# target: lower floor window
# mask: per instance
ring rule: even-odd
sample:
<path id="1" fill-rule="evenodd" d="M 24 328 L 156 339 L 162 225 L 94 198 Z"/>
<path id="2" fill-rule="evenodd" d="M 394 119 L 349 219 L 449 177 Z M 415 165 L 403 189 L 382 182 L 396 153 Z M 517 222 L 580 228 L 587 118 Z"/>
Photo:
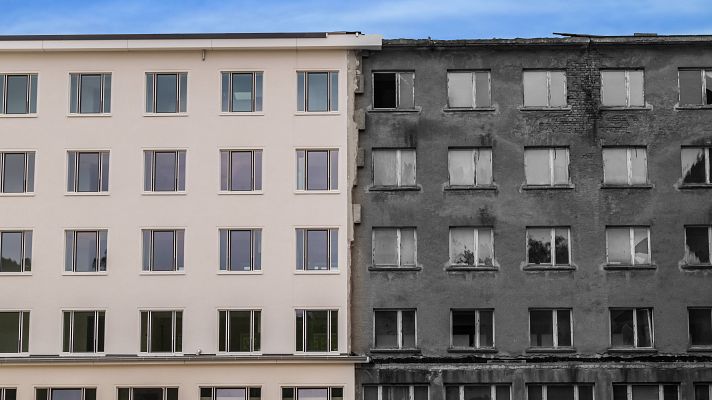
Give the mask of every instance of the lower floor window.
<path id="1" fill-rule="evenodd" d="M 678 400 L 678 384 L 613 384 L 613 400 Z"/>
<path id="2" fill-rule="evenodd" d="M 142 387 L 132 388 L 120 387 L 118 390 L 118 400 L 178 400 L 178 387 Z M 60 399 L 52 399 L 56 400 Z"/>
<path id="3" fill-rule="evenodd" d="M 36 400 L 96 400 L 96 388 L 66 388 L 36 388 Z"/>
<path id="4" fill-rule="evenodd" d="M 712 384 L 707 383 L 703 384 L 694 384 L 695 395 L 694 400 L 708 400 L 712 399 Z M 8 400 L 10 399 L 5 399 Z"/>
<path id="5" fill-rule="evenodd" d="M 333 352 L 338 351 L 338 310 L 296 310 L 296 351 L 301 352 Z"/>
<path id="6" fill-rule="evenodd" d="M 428 385 L 372 385 L 374 386 L 369 385 L 364 387 L 364 400 L 428 400 Z M 447 400 L 451 400 L 448 396 Z"/>
<path id="7" fill-rule="evenodd" d="M 0 353 L 28 353 L 28 344 L 30 315 L 29 311 L 5 311 L 0 313 Z"/>
<path id="8" fill-rule="evenodd" d="M 260 351 L 261 310 L 219 310 L 219 352 L 255 352 Z"/>
<path id="9" fill-rule="evenodd" d="M 531 385 L 527 385 L 527 400 L 593 400 L 593 384 L 533 384 Z"/>
<path id="10" fill-rule="evenodd" d="M 200 400 L 261 400 L 261 387 L 200 387 Z"/>
<path id="11" fill-rule="evenodd" d="M 510 400 L 510 385 L 446 385 L 445 390 L 445 400 Z"/>
<path id="12" fill-rule="evenodd" d="M 690 346 L 712 346 L 712 308 L 707 307 L 705 308 L 692 308 L 688 309 L 689 319 L 689 324 Z"/>
<path id="13" fill-rule="evenodd" d="M 610 315 L 611 337 L 611 346 L 616 347 L 649 348 L 653 348 L 653 332 L 652 309 L 646 308 L 635 308 L 633 309 L 610 309 Z"/>
<path id="14" fill-rule="evenodd" d="M 344 400 L 344 393 L 343 388 L 339 387 L 282 387 L 282 400 Z"/>
<path id="15" fill-rule="evenodd" d="M 105 316 L 105 311 L 64 311 L 63 316 L 64 323 L 63 342 L 63 352 L 78 353 L 99 353 L 104 352 Z"/>

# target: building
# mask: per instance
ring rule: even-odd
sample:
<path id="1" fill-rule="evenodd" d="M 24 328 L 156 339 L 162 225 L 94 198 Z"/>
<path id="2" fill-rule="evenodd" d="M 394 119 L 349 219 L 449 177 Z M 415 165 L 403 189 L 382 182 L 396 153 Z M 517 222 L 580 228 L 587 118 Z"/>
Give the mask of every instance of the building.
<path id="1" fill-rule="evenodd" d="M 351 221 L 347 145 L 349 135 L 354 136 L 352 93 L 356 82 L 357 50 L 380 48 L 381 36 L 341 33 L 27 36 L 0 36 L 0 165 L 0 251 L 0 400 L 81 400 L 104 399 L 140 400 L 213 399 L 350 399 L 353 392 L 354 366 L 365 357 L 350 355 L 348 322 L 349 248 Z"/>
<path id="2" fill-rule="evenodd" d="M 711 37 L 638 35 L 627 37 L 573 37 L 541 39 L 439 40 L 385 40 L 381 51 L 363 54 L 363 92 L 355 97 L 361 120 L 357 179 L 353 199 L 361 213 L 354 230 L 351 313 L 354 351 L 370 359 L 357 367 L 356 398 L 367 400 L 592 399 L 634 400 L 709 399 L 712 376 L 712 280 L 710 260 L 712 213 L 710 107 Z"/>

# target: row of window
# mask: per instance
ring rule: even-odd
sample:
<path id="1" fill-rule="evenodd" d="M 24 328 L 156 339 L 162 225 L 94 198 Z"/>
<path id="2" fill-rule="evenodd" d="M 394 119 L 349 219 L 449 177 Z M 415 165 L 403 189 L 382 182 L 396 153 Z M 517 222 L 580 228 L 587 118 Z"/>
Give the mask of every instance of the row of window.
<path id="1" fill-rule="evenodd" d="M 484 109 L 492 109 L 491 70 L 449 70 L 447 74 L 447 107 L 453 110 Z M 522 74 L 523 100 L 523 108 L 535 108 L 566 109 L 570 107 L 568 100 L 566 71 L 561 69 L 543 70 L 525 69 Z M 600 71 L 600 104 L 605 107 L 626 108 L 645 108 L 644 69 L 607 69 Z M 372 77 L 373 90 L 372 109 L 377 110 L 404 110 L 415 109 L 415 73 L 411 71 L 376 71 Z M 712 78 L 712 71 L 698 68 L 678 69 L 679 99 L 678 106 L 701 106 L 712 105 L 712 90 L 707 87 Z"/>
<path id="2" fill-rule="evenodd" d="M 188 72 L 146 72 L 145 77 L 145 113 L 150 114 L 186 113 L 188 106 Z M 70 73 L 69 78 L 69 113 L 74 115 L 91 114 L 107 115 L 111 114 L 112 84 L 112 73 Z M 225 71 L 220 74 L 221 94 L 221 113 L 230 113 L 261 112 L 263 107 L 263 71 L 247 71 L 233 72 Z M 301 112 L 329 112 L 338 111 L 338 71 L 297 71 L 297 100 L 296 111 Z M 0 114 L 10 115 L 37 114 L 38 74 L 30 73 L 9 73 L 0 75 Z"/>
<path id="3" fill-rule="evenodd" d="M 200 386 L 200 400 L 261 400 L 262 388 L 258 386 L 240 386 L 228 387 Z M 343 387 L 313 387 L 281 387 L 282 400 L 344 400 Z M 145 387 L 117 387 L 117 400 L 178 400 L 179 387 Z M 35 387 L 36 400 L 96 400 L 98 395 L 95 387 Z M 0 400 L 17 400 L 17 388 L 0 388 Z"/>
<path id="4" fill-rule="evenodd" d="M 65 230 L 65 272 L 76 273 L 94 273 L 106 271 L 108 262 L 108 229 L 87 230 Z M 224 272 L 261 271 L 262 228 L 251 228 L 230 229 L 219 229 L 219 270 Z M 296 254 L 295 265 L 297 271 L 338 271 L 338 228 L 295 228 Z M 161 271 L 184 271 L 185 229 L 142 229 L 142 271 L 146 272 Z M 15 273 L 30 272 L 32 268 L 32 230 L 0 230 L 0 273 Z"/>
<path id="5" fill-rule="evenodd" d="M 261 351 L 261 310 L 253 309 L 218 310 L 218 353 L 255 353 Z M 74 354 L 85 353 L 104 353 L 106 329 L 106 310 L 65 310 L 63 314 L 62 352 Z M 320 309 L 296 309 L 295 314 L 295 352 L 338 352 L 338 310 Z M 183 323 L 183 310 L 145 310 L 140 312 L 140 353 L 182 353 Z M 29 349 L 30 311 L 0 311 L 0 354 L 27 354 Z"/>
<path id="6" fill-rule="evenodd" d="M 105 193 L 109 191 L 110 151 L 68 151 L 67 156 L 67 193 Z M 220 150 L 220 192 L 253 192 L 262 190 L 262 150 L 256 149 Z M 338 191 L 338 149 L 300 149 L 295 151 L 296 167 L 296 191 Z M 186 188 L 186 150 L 145 150 L 144 155 L 144 192 L 184 192 Z M 23 152 L 0 152 L 0 193 L 34 193 L 35 151 Z"/>

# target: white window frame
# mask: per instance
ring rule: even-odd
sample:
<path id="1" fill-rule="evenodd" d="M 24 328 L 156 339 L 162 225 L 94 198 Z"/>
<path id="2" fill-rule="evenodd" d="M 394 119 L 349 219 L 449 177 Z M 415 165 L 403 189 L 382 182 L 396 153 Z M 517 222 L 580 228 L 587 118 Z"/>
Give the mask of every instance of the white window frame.
<path id="1" fill-rule="evenodd" d="M 528 321 L 529 327 L 529 339 L 530 341 L 529 346 L 532 348 L 549 348 L 547 347 L 534 346 L 531 342 L 531 311 L 551 311 L 552 315 L 552 340 L 553 346 L 550 348 L 571 348 L 575 347 L 574 340 L 574 322 L 572 309 L 568 308 L 529 308 L 529 317 Z M 559 341 L 558 334 L 558 317 L 557 313 L 560 311 L 568 311 L 569 313 L 570 336 L 571 346 L 559 346 L 558 341 Z"/>
<path id="2" fill-rule="evenodd" d="M 472 101 L 473 107 L 455 107 L 450 104 L 449 103 L 450 94 L 448 90 L 448 108 L 451 109 L 467 110 L 472 109 L 488 109 L 492 107 L 491 96 L 491 70 L 447 70 L 447 86 L 449 90 L 450 73 L 458 74 L 462 74 L 469 73 L 471 77 L 472 87 Z M 486 106 L 482 106 L 477 104 L 477 96 L 478 90 L 476 82 L 476 73 L 486 73 L 488 78 L 487 95 L 490 101 L 490 105 Z"/>
<path id="3" fill-rule="evenodd" d="M 392 350 L 409 349 L 404 347 L 403 340 L 402 313 L 405 311 L 414 313 L 414 348 L 418 348 L 418 326 L 417 309 L 373 309 L 373 330 L 372 335 L 374 348 L 376 344 L 376 312 L 396 312 L 397 314 L 396 324 L 397 328 L 397 347 L 393 348 L 382 348 L 385 350 Z"/>
<path id="4" fill-rule="evenodd" d="M 144 269 L 144 264 L 141 269 L 141 273 L 182 273 L 185 268 L 185 228 L 143 228 L 141 231 L 141 236 L 142 246 L 145 245 L 143 236 L 146 231 L 150 232 L 149 249 L 149 262 L 148 269 Z M 154 234 L 157 232 L 173 232 L 173 270 L 167 271 L 155 270 L 154 260 L 155 246 Z M 183 231 L 183 265 L 179 265 L 178 252 L 179 254 L 178 237 L 179 231 Z M 145 248 L 142 248 L 142 263 L 143 265 L 143 256 L 145 252 Z"/>
<path id="5" fill-rule="evenodd" d="M 218 311 L 218 334 L 217 338 L 218 344 L 218 354 L 224 354 L 228 355 L 233 354 L 259 354 L 261 351 L 261 336 L 260 339 L 260 349 L 255 350 L 255 331 L 256 327 L 255 317 L 258 312 L 260 315 L 260 326 L 262 320 L 261 309 L 234 309 L 220 308 Z M 233 312 L 250 312 L 250 351 L 230 351 L 230 333 L 231 329 L 230 325 L 230 314 Z M 225 351 L 220 351 L 219 349 L 221 344 L 219 339 L 220 335 L 219 329 L 220 315 L 224 311 L 226 317 L 225 336 Z M 260 337 L 261 335 L 261 328 L 260 330 Z"/>
<path id="6" fill-rule="evenodd" d="M 567 74 L 565 69 L 552 69 L 548 70 L 530 69 L 524 69 L 522 75 L 522 95 L 523 93 L 522 102 L 523 108 L 544 108 L 561 109 L 565 109 L 569 107 L 568 100 Z M 524 88 L 523 84 L 524 80 L 524 75 L 528 72 L 546 72 L 546 80 L 547 100 L 547 104 L 544 106 L 526 106 L 524 103 Z M 563 72 L 564 82 L 563 81 L 564 93 L 564 99 L 566 104 L 562 106 L 551 106 L 551 72 Z"/>
<path id="7" fill-rule="evenodd" d="M 73 116 L 99 115 L 103 116 L 107 116 L 111 115 L 111 111 L 105 112 L 106 106 L 105 107 L 106 96 L 106 77 L 108 76 L 112 84 L 113 82 L 113 77 L 111 72 L 73 72 L 69 74 L 70 76 L 70 97 L 69 102 L 70 107 L 69 114 Z M 96 76 L 100 76 L 100 101 L 99 105 L 100 111 L 97 113 L 81 112 L 81 98 L 83 81 L 82 83 L 82 77 L 87 76 Z M 77 85 L 76 92 L 72 94 L 72 89 L 71 84 L 73 76 L 76 76 L 77 80 Z M 76 97 L 76 111 L 72 112 L 71 109 L 72 103 Z M 109 90 L 109 103 L 111 106 L 111 90 Z"/>
<path id="8" fill-rule="evenodd" d="M 139 348 L 141 344 L 140 336 L 142 335 L 141 328 L 141 313 L 147 312 L 147 321 L 146 326 L 147 330 L 146 347 L 146 351 L 141 351 L 138 353 L 145 355 L 162 355 L 183 354 L 183 351 L 176 351 L 177 333 L 177 313 L 183 313 L 183 309 L 141 309 L 139 312 Z M 171 351 L 167 352 L 155 351 L 151 351 L 152 343 L 151 344 L 152 328 L 152 318 L 154 312 L 171 312 Z M 181 348 L 183 347 L 181 342 Z"/>
<path id="9" fill-rule="evenodd" d="M 223 154 L 227 155 L 226 171 L 221 170 L 223 166 L 221 159 L 220 173 L 226 172 L 226 189 L 222 189 L 222 182 L 220 182 L 220 192 L 233 194 L 236 193 L 262 193 L 264 171 L 262 171 L 260 178 L 260 189 L 256 189 L 256 174 L 255 172 L 257 163 L 255 153 L 260 152 L 260 162 L 263 164 L 264 153 L 262 148 L 246 148 L 244 149 L 220 149 L 220 158 Z M 240 153 L 242 152 L 249 152 L 251 155 L 251 178 L 252 186 L 250 190 L 232 190 L 232 185 L 233 153 Z M 245 113 L 243 112 L 234 112 L 237 113 Z M 263 168 L 264 164 L 259 167 Z"/>
<path id="10" fill-rule="evenodd" d="M 0 196 L 24 195 L 31 194 L 35 192 L 34 188 L 35 184 L 36 156 L 35 151 L 17 150 L 19 151 L 4 151 L 0 152 Z M 24 180 L 23 191 L 15 193 L 5 191 L 4 171 L 6 162 L 6 156 L 9 154 L 24 154 Z M 27 187 L 31 179 L 33 187 L 31 191 Z M 32 171 L 30 171 L 30 155 L 32 155 Z"/>
<path id="11" fill-rule="evenodd" d="M 297 259 L 296 261 L 301 261 L 301 268 L 299 268 L 299 262 L 295 263 L 295 270 L 300 273 L 310 273 L 339 272 L 339 250 L 340 245 L 339 232 L 339 228 L 335 227 L 311 227 L 297 227 L 295 230 L 295 245 L 298 250 L 299 246 L 299 231 L 301 230 L 302 237 L 301 250 L 301 260 Z M 309 269 L 308 266 L 309 259 L 308 254 L 308 231 L 326 231 L 327 233 L 326 253 L 327 257 L 327 268 L 323 269 Z M 333 254 L 332 248 L 333 246 L 332 233 L 336 235 L 337 254 Z M 333 263 L 335 266 L 331 267 Z"/>
<path id="12" fill-rule="evenodd" d="M 28 322 L 28 328 L 27 337 L 28 341 L 27 345 L 28 349 L 27 351 L 23 351 L 23 347 L 25 346 L 23 334 L 25 322 L 25 318 L 31 319 L 29 310 L 0 310 L 0 313 L 14 313 L 19 314 L 18 321 L 18 336 L 17 347 L 18 351 L 9 353 L 0 353 L 0 355 L 29 355 L 29 338 L 30 332 L 29 333 L 30 326 Z"/>
<path id="13" fill-rule="evenodd" d="M 222 269 L 222 265 L 218 266 L 221 273 L 241 273 L 260 272 L 262 269 L 261 256 L 260 257 L 260 265 L 256 266 L 256 256 L 257 250 L 255 245 L 256 239 L 256 235 L 260 235 L 260 254 L 261 254 L 262 236 L 262 228 L 219 228 L 218 234 L 222 235 L 224 231 L 226 235 L 226 249 L 221 248 L 222 243 L 219 244 L 219 250 L 221 255 L 225 254 L 225 260 L 226 262 L 225 269 Z M 248 231 L 251 233 L 250 238 L 250 269 L 246 271 L 244 270 L 235 270 L 231 269 L 232 249 L 232 237 L 231 233 L 236 231 Z"/>
<path id="14" fill-rule="evenodd" d="M 399 386 L 400 387 L 408 387 L 409 391 L 408 400 L 414 400 L 414 395 L 415 387 L 425 387 L 427 391 L 427 398 L 430 399 L 430 389 L 428 384 L 379 384 L 377 385 L 363 385 L 366 386 L 377 387 L 378 395 L 378 400 L 383 400 L 383 393 L 382 393 L 384 386 L 387 387 Z M 364 394 L 365 396 L 365 389 Z"/>
<path id="15" fill-rule="evenodd" d="M 654 318 L 653 313 L 654 309 L 651 307 L 611 307 L 609 310 L 609 342 L 612 349 L 655 349 L 655 340 Z M 629 310 L 633 311 L 633 346 L 623 346 L 613 347 L 612 340 L 612 321 L 613 323 L 611 312 L 613 310 Z M 639 346 L 638 339 L 638 310 L 647 310 L 650 318 L 650 338 L 651 346 L 647 347 Z"/>
<path id="16" fill-rule="evenodd" d="M 669 385 L 675 385 L 677 388 L 678 399 L 680 399 L 680 385 L 676 383 L 671 383 L 665 384 L 653 382 L 654 383 L 644 383 L 640 383 L 624 384 L 620 384 L 614 383 L 613 386 L 626 386 L 627 400 L 633 400 L 632 389 L 633 386 L 658 386 L 658 400 L 664 400 L 664 386 Z"/>
<path id="17" fill-rule="evenodd" d="M 373 152 L 396 152 L 396 185 L 393 187 L 413 187 L 417 186 L 417 150 L 410 148 L 380 148 L 376 149 L 373 149 Z M 402 172 L 403 168 L 402 161 L 402 152 L 405 151 L 413 152 L 415 169 L 416 183 L 415 185 L 402 185 Z M 372 157 L 372 182 L 375 182 L 376 169 L 375 162 L 375 157 Z M 391 187 L 391 185 L 375 185 L 373 186 L 382 187 Z"/>
<path id="18" fill-rule="evenodd" d="M 617 69 L 605 69 L 601 70 L 600 78 L 601 80 L 601 96 L 600 100 L 603 107 L 612 107 L 616 108 L 620 107 L 625 108 L 644 108 L 646 103 L 645 84 L 645 73 L 644 69 L 635 68 L 625 69 Z M 603 103 L 604 93 L 605 89 L 603 83 L 603 72 L 623 72 L 624 74 L 626 97 L 626 105 L 622 106 L 614 105 L 607 105 Z M 642 97 L 643 101 L 643 105 L 630 105 L 630 100 L 631 96 L 630 89 L 630 71 L 641 71 L 643 74 Z M 679 89 L 678 92 L 679 95 Z"/>
<path id="19" fill-rule="evenodd" d="M 526 154 L 527 150 L 549 150 L 549 183 L 543 185 L 526 183 L 527 186 L 539 186 L 546 187 L 551 186 L 553 187 L 570 185 L 571 180 L 570 171 L 570 151 L 568 147 L 556 146 L 552 147 L 529 147 L 525 148 L 525 173 L 528 168 Z M 556 150 L 566 150 L 567 182 L 568 183 L 555 183 L 555 168 Z"/>
<path id="20" fill-rule="evenodd" d="M 709 256 L 710 263 L 702 263 L 698 265 L 709 265 L 712 261 L 712 226 L 700 225 L 684 225 L 685 243 L 685 260 L 687 264 L 689 252 L 688 254 L 687 247 L 687 228 L 697 228 L 708 227 L 707 239 L 708 237 L 708 248 L 710 253 Z"/>
<path id="21" fill-rule="evenodd" d="M 0 247 L 2 244 L 2 235 L 6 233 L 19 233 L 21 236 L 21 252 L 23 256 L 21 263 L 21 271 L 17 272 L 0 272 L 0 275 L 11 274 L 27 274 L 31 273 L 32 265 L 32 242 L 33 230 L 29 229 L 0 229 Z M 29 257 L 30 264 L 28 269 L 27 260 Z M 30 242 L 28 246 L 28 237 Z"/>
<path id="22" fill-rule="evenodd" d="M 651 243 L 651 230 L 649 226 L 606 226 L 606 264 L 611 265 L 629 265 L 633 266 L 642 265 L 653 265 Z M 625 264 L 614 262 L 610 262 L 609 257 L 609 229 L 620 229 L 623 228 L 629 228 L 629 248 L 631 255 L 630 264 Z M 646 229 L 647 233 L 648 253 L 649 263 L 640 264 L 635 262 L 635 241 L 634 230 L 637 229 Z"/>
<path id="23" fill-rule="evenodd" d="M 68 389 L 73 390 L 81 390 L 81 400 L 86 400 L 86 390 L 95 390 L 95 398 L 99 397 L 96 394 L 97 388 L 93 386 L 67 386 L 69 387 L 61 386 L 41 386 L 39 387 L 35 387 L 35 399 L 38 399 L 37 392 L 39 390 L 47 390 L 47 396 L 46 400 L 53 400 L 53 392 L 56 390 Z"/>
<path id="24" fill-rule="evenodd" d="M 341 323 L 339 320 L 339 308 L 296 308 L 294 311 L 294 325 L 296 330 L 297 313 L 302 312 L 302 326 L 300 327 L 302 334 L 302 350 L 297 350 L 295 346 L 294 352 L 297 354 L 314 354 L 337 353 L 339 352 L 338 348 L 342 346 L 338 337 L 341 330 L 339 326 L 337 325 L 337 350 L 331 350 L 333 337 L 331 329 L 332 327 L 332 313 L 336 312 L 337 318 L 337 324 Z M 307 348 L 308 337 L 307 324 L 307 312 L 327 312 L 327 351 L 308 351 Z M 295 344 L 296 346 L 296 338 L 298 331 L 295 331 Z"/>
<path id="25" fill-rule="evenodd" d="M 262 397 L 262 386 L 242 386 L 238 385 L 234 386 L 227 385 L 209 386 L 204 386 L 200 385 L 199 388 L 199 393 L 207 389 L 211 391 L 211 400 L 217 400 L 222 399 L 217 397 L 217 390 L 226 389 L 243 389 L 245 392 L 245 397 L 239 400 L 253 400 L 257 399 L 260 400 Z M 261 393 L 259 397 L 250 395 L 250 392 L 256 389 Z"/>
<path id="26" fill-rule="evenodd" d="M 228 75 L 228 85 L 227 111 L 223 110 L 222 98 L 220 108 L 221 114 L 225 114 L 230 115 L 237 114 L 237 115 L 250 113 L 255 114 L 263 113 L 264 103 L 264 71 L 231 71 L 225 70 L 220 72 L 221 86 L 221 96 L 222 94 L 222 84 L 223 74 Z M 235 73 L 236 74 L 252 75 L 251 109 L 250 111 L 233 111 L 233 105 L 234 101 L 233 81 Z M 262 75 L 262 86 L 261 91 L 263 97 L 262 102 L 258 111 L 257 107 L 257 76 Z"/>
<path id="27" fill-rule="evenodd" d="M 70 310 L 62 310 L 63 322 L 64 324 L 64 314 L 68 312 L 70 316 L 69 323 L 69 336 L 68 341 L 69 347 L 68 351 L 62 351 L 66 354 L 88 354 L 93 355 L 100 354 L 104 354 L 106 345 L 105 341 L 106 333 L 106 310 L 80 310 L 72 309 Z M 74 352 L 74 324 L 75 312 L 94 312 L 94 334 L 93 351 L 89 352 Z M 104 351 L 98 351 L 99 337 L 99 317 L 100 313 L 104 313 Z M 64 328 L 63 333 L 64 335 Z"/>
<path id="28" fill-rule="evenodd" d="M 69 163 L 73 155 L 74 158 L 72 167 L 74 172 L 72 184 L 72 190 L 68 190 L 67 193 L 76 194 L 92 194 L 101 193 L 105 194 L 109 192 L 108 187 L 108 181 L 107 184 L 107 190 L 103 190 L 104 183 L 104 159 L 107 158 L 107 169 L 110 169 L 110 150 L 69 150 L 67 153 L 68 166 L 67 171 L 68 174 L 70 168 Z M 98 167 L 97 171 L 98 177 L 98 191 L 79 191 L 78 188 L 79 184 L 80 156 L 83 154 L 98 154 Z M 109 177 L 107 173 L 107 181 Z M 69 175 L 67 179 L 68 182 Z"/>
<path id="29" fill-rule="evenodd" d="M 283 395 L 283 389 L 293 389 L 293 395 L 292 400 L 299 400 L 299 389 L 327 389 L 327 400 L 331 400 L 333 397 L 333 389 L 342 389 L 343 400 L 347 399 L 343 386 L 333 386 L 327 385 L 323 386 L 301 385 L 299 386 L 280 386 L 280 399 L 283 400 L 285 399 Z"/>
<path id="30" fill-rule="evenodd" d="M 409 227 L 374 227 L 372 230 L 372 265 L 379 267 L 394 267 L 401 268 L 416 267 L 418 264 L 418 252 L 417 250 L 418 246 L 417 229 Z M 396 240 L 397 262 L 394 266 L 386 264 L 375 264 L 375 257 L 376 256 L 374 243 L 375 243 L 375 230 L 396 230 Z M 414 265 L 402 265 L 401 242 L 401 229 L 413 229 L 414 233 Z"/>
<path id="31" fill-rule="evenodd" d="M 494 227 L 481 226 L 471 227 L 464 226 L 462 227 L 454 226 L 449 228 L 449 253 L 452 257 L 452 249 L 453 245 L 452 236 L 452 229 L 472 229 L 474 232 L 474 242 L 473 244 L 474 262 L 473 266 L 478 267 L 482 267 L 487 265 L 483 264 L 480 264 L 478 260 L 479 260 L 479 249 L 480 245 L 479 240 L 479 233 L 480 229 L 489 229 L 493 252 L 492 256 L 493 266 L 495 261 L 494 246 Z M 454 263 L 454 260 L 450 259 L 449 261 L 450 265 L 455 266 L 468 266 L 468 264 Z M 400 245 L 400 234 L 398 237 Z M 400 251 L 399 253 L 399 260 L 400 258 Z"/>
<path id="32" fill-rule="evenodd" d="M 0 387 L 0 400 L 6 400 L 6 393 L 8 390 L 12 390 L 15 391 L 15 398 L 17 398 L 17 388 L 15 387 Z"/>
<path id="33" fill-rule="evenodd" d="M 297 183 L 296 188 L 296 193 L 312 193 L 335 192 L 339 192 L 339 160 L 340 152 L 338 148 L 299 148 L 295 150 Z M 326 173 L 327 177 L 327 189 L 308 189 L 309 183 L 309 174 L 308 170 L 309 162 L 309 153 L 327 152 L 327 169 Z M 331 158 L 333 153 L 336 153 L 337 163 L 337 171 L 332 171 L 332 165 Z M 303 164 L 299 162 L 299 152 L 304 152 Z M 332 181 L 334 177 L 334 172 L 336 173 L 336 178 L 337 182 L 336 187 L 332 187 Z M 299 176 L 300 168 L 303 173 L 303 177 Z"/>
<path id="34" fill-rule="evenodd" d="M 643 185 L 648 184 L 649 180 L 647 166 L 648 157 L 647 156 L 647 148 L 642 146 L 631 146 L 627 147 L 605 147 L 601 150 L 604 152 L 607 150 L 619 150 L 626 149 L 626 163 L 627 181 L 627 185 L 633 186 L 634 185 Z M 645 155 L 646 174 L 645 178 L 645 182 L 641 183 L 632 183 L 633 176 L 632 169 L 632 152 L 635 151 L 640 151 L 640 150 L 644 151 Z M 606 182 L 607 178 L 604 172 L 604 183 L 607 185 L 617 185 L 610 183 Z M 605 173 L 605 167 L 604 170 Z"/>
<path id="35" fill-rule="evenodd" d="M 151 107 L 152 111 L 148 111 L 147 97 L 147 93 L 144 93 L 144 115 L 148 116 L 181 115 L 187 115 L 188 105 L 188 72 L 184 71 L 180 72 L 176 71 L 153 71 L 149 72 L 145 72 L 144 79 L 144 88 L 148 89 L 146 80 L 149 74 L 152 76 L 152 85 L 151 90 L 152 94 L 151 99 L 152 102 Z M 158 97 L 157 92 L 157 77 L 160 75 L 176 75 L 176 112 L 157 112 L 157 101 Z M 185 74 L 185 111 L 181 111 L 181 76 Z"/>
<path id="36" fill-rule="evenodd" d="M 461 312 L 474 311 L 475 313 L 475 329 L 476 333 L 475 338 L 475 344 L 474 349 L 492 349 L 496 348 L 495 337 L 495 322 L 494 309 L 479 308 L 481 309 L 450 309 L 450 347 L 455 348 L 453 341 L 453 312 L 463 311 Z M 492 346 L 482 346 L 480 343 L 481 328 L 480 319 L 480 312 L 483 311 L 492 312 Z M 471 348 L 469 347 L 463 347 L 466 348 Z"/>
<path id="37" fill-rule="evenodd" d="M 530 226 L 526 228 L 526 237 L 525 242 L 527 258 L 527 264 L 532 265 L 548 265 L 553 267 L 558 266 L 569 266 L 573 265 L 572 257 L 572 253 L 571 230 L 570 226 L 554 226 L 550 227 L 546 226 L 544 227 Z M 552 261 L 551 264 L 538 264 L 530 263 L 529 256 L 529 234 L 530 229 L 549 229 L 550 231 L 551 252 L 550 257 Z M 555 238 L 557 229 L 567 229 L 568 264 L 558 264 L 556 261 L 556 257 Z"/>
<path id="38" fill-rule="evenodd" d="M 145 149 L 143 152 L 143 159 L 144 169 L 143 173 L 144 177 L 143 193 L 148 193 L 152 194 L 156 193 L 161 194 L 168 194 L 185 193 L 187 186 L 187 151 L 183 149 Z M 175 171 L 174 175 L 175 185 L 175 190 L 156 190 L 156 153 L 171 153 L 175 154 Z M 151 163 L 150 190 L 146 190 L 146 184 L 145 180 L 146 176 L 146 154 L 151 152 Z M 185 188 L 181 189 L 180 185 L 181 177 L 182 173 Z M 183 153 L 184 162 L 181 165 L 181 153 Z"/>
<path id="39" fill-rule="evenodd" d="M 410 110 L 415 109 L 415 100 L 414 96 L 415 88 L 415 71 L 407 71 L 403 70 L 399 71 L 390 71 L 386 70 L 382 71 L 373 71 L 371 75 L 372 90 L 372 105 L 375 105 L 375 74 L 395 74 L 395 108 L 379 108 L 373 107 L 374 110 Z M 411 74 L 413 77 L 413 87 L 411 91 L 411 94 L 413 101 L 414 108 L 401 108 L 401 92 L 400 75 L 402 74 Z"/>
<path id="40" fill-rule="evenodd" d="M 69 254 L 65 254 L 65 267 L 63 271 L 66 274 L 106 274 L 108 267 L 108 229 L 65 229 L 65 253 L 67 249 L 67 234 L 72 234 L 71 263 L 71 270 L 66 270 L 66 258 Z M 95 249 L 97 257 L 96 271 L 88 271 L 86 272 L 76 271 L 77 257 L 77 235 L 81 233 L 91 233 L 95 234 L 96 241 L 96 245 Z M 102 270 L 101 263 L 101 236 L 103 232 L 106 236 L 106 249 L 107 255 L 105 268 Z"/>
<path id="41" fill-rule="evenodd" d="M 303 75 L 303 80 L 304 84 L 303 91 L 303 97 L 298 98 L 297 111 L 298 114 L 320 113 L 339 113 L 339 90 L 338 83 L 341 79 L 339 70 L 331 70 L 327 69 L 323 70 L 315 69 L 317 70 L 297 70 L 297 87 L 300 78 L 300 74 Z M 313 111 L 309 110 L 309 76 L 316 73 L 327 73 L 327 88 L 326 111 Z M 336 89 L 337 101 L 336 109 L 332 109 L 332 89 L 333 91 L 332 78 L 333 74 L 337 74 L 337 85 Z"/>
<path id="42" fill-rule="evenodd" d="M 2 92 L 0 92 L 0 104 L 3 106 L 0 109 L 0 116 L 4 117 L 9 116 L 34 116 L 38 114 L 39 94 L 38 88 L 39 84 L 39 74 L 30 72 L 28 73 L 10 73 L 0 72 L 0 80 L 2 84 Z M 7 113 L 7 107 L 8 103 L 7 94 L 8 89 L 7 80 L 8 76 L 27 76 L 27 83 L 25 104 L 27 112 L 25 113 Z M 35 95 L 34 104 L 35 111 L 32 110 L 33 104 L 33 94 Z M 33 83 L 33 75 L 34 77 L 34 86 Z"/>
<path id="43" fill-rule="evenodd" d="M 133 400 L 134 394 L 135 389 L 162 389 L 162 400 L 167 400 L 167 389 L 176 389 L 178 395 L 179 393 L 179 386 L 163 386 L 141 385 L 139 386 L 117 386 L 117 399 L 119 399 L 119 390 L 124 389 L 128 390 L 129 395 L 128 399 Z M 177 398 L 180 399 L 180 397 Z"/>

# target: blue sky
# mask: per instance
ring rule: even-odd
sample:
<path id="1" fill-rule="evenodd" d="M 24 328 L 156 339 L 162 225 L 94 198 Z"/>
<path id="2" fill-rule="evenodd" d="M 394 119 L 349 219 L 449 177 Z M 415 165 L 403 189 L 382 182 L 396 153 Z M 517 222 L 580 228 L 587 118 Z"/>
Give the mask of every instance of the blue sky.
<path id="1" fill-rule="evenodd" d="M 356 30 L 366 33 L 381 33 L 387 38 L 422 38 L 431 37 L 435 39 L 552 36 L 552 32 L 571 32 L 609 35 L 639 32 L 656 32 L 660 34 L 712 34 L 712 1 L 708 0 L 491 0 L 263 0 L 142 0 L 0 0 L 0 34 L 141 33 L 204 32 L 272 32 Z"/>

